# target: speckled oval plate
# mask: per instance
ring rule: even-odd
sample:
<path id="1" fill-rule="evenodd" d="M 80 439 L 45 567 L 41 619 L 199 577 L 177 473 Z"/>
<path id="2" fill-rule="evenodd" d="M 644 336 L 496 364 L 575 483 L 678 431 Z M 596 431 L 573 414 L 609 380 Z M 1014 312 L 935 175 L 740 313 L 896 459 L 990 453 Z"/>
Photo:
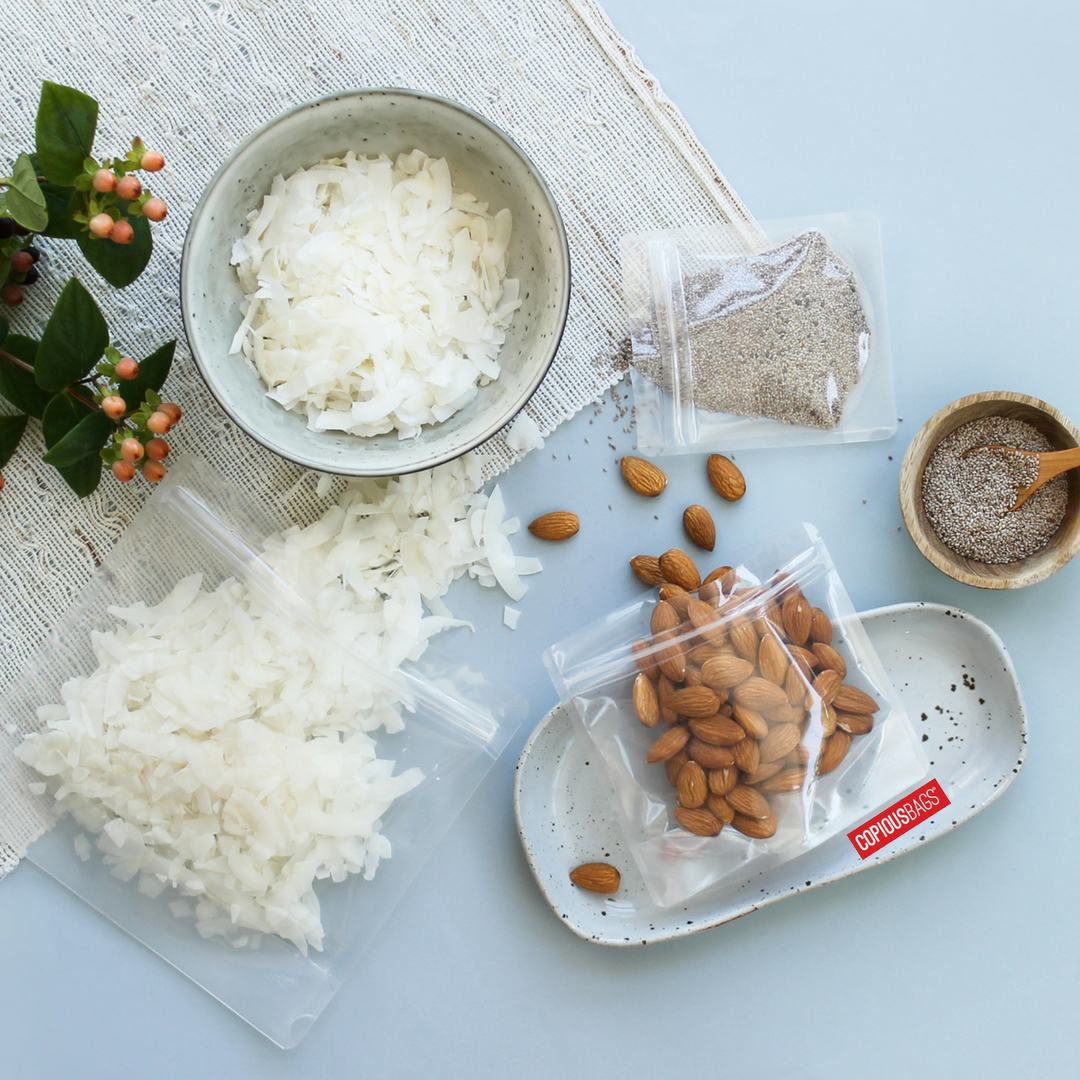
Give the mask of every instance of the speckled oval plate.
<path id="1" fill-rule="evenodd" d="M 960 610 L 933 604 L 902 604 L 862 613 L 863 624 L 896 686 L 932 760 L 928 777 L 939 780 L 952 805 L 863 861 L 843 833 L 797 859 L 738 884 L 710 891 L 672 908 L 660 908 L 652 902 L 608 806 L 606 783 L 594 754 L 561 705 L 552 710 L 537 727 L 520 756 L 515 781 L 515 813 L 526 856 L 544 896 L 565 925 L 582 938 L 611 946 L 645 945 L 711 928 L 794 894 L 851 875 L 898 856 L 963 823 L 999 796 L 1010 784 L 1023 764 L 1027 739 L 1026 713 L 1013 665 L 999 637 L 977 618 Z M 605 898 L 576 888 L 567 877 L 570 869 L 582 862 L 608 860 L 622 870 L 622 884 L 616 896 Z"/>

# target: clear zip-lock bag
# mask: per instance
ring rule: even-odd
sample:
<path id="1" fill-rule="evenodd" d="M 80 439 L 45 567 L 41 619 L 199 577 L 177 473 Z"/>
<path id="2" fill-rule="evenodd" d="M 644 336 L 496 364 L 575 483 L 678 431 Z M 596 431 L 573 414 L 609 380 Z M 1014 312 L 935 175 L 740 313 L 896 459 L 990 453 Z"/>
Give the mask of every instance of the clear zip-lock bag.
<path id="1" fill-rule="evenodd" d="M 611 806 L 654 902 L 668 908 L 709 888 L 744 885 L 754 874 L 795 858 L 866 817 L 923 778 L 928 764 L 912 725 L 855 612 L 818 532 L 806 525 L 803 530 L 763 549 L 737 568 L 725 567 L 694 592 L 664 585 L 660 597 L 636 602 L 551 648 L 544 657 L 561 698 L 597 750 L 612 794 Z"/>
<path id="2" fill-rule="evenodd" d="M 631 380 L 634 392 L 638 449 L 648 453 L 682 453 L 881 439 L 892 436 L 897 426 L 878 220 L 869 213 L 846 213 L 759 223 L 767 239 L 754 251 L 735 254 L 729 227 L 721 224 L 627 235 L 620 244 L 623 280 L 631 333 Z"/>
<path id="3" fill-rule="evenodd" d="M 37 819 L 41 833 L 26 856 L 282 1047 L 295 1047 L 324 1008 L 524 718 L 527 706 L 521 697 L 430 648 L 402 664 L 362 652 L 353 638 L 369 615 L 315 610 L 302 583 L 288 578 L 290 529 L 196 458 L 175 464 L 0 706 L 0 768 L 8 778 L 19 773 L 27 797 L 19 812 Z"/>

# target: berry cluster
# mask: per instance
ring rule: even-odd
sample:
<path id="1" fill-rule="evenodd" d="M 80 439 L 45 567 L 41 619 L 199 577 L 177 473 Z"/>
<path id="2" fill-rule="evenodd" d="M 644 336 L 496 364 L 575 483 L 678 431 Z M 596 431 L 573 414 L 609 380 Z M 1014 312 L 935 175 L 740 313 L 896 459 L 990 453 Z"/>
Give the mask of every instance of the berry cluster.
<path id="1" fill-rule="evenodd" d="M 34 284 L 38 280 L 39 272 L 36 266 L 41 254 L 37 248 L 26 242 L 26 237 L 31 235 L 29 231 L 8 217 L 0 217 L 0 259 L 11 263 L 4 285 L 0 289 L 0 301 L 11 307 L 18 306 L 24 299 L 23 287 Z"/>
<path id="2" fill-rule="evenodd" d="M 97 160 L 87 157 L 83 173 L 74 180 L 76 190 L 88 192 L 86 211 L 73 214 L 74 220 L 85 226 L 91 235 L 123 245 L 130 244 L 134 236 L 133 218 L 144 217 L 152 222 L 161 222 L 167 215 L 166 202 L 151 193 L 133 173 L 137 171 L 157 172 L 164 167 L 165 159 L 160 152 L 144 149 L 141 139 L 137 138 L 132 141 L 132 149 L 122 158 Z"/>
<path id="3" fill-rule="evenodd" d="M 169 444 L 164 437 L 182 418 L 182 410 L 178 404 L 163 402 L 156 392 L 148 390 L 141 405 L 130 412 L 116 380 L 130 381 L 139 375 L 139 365 L 133 358 L 121 356 L 114 348 L 107 351 L 107 359 L 97 366 L 94 384 L 94 399 L 106 416 L 118 423 L 112 439 L 101 451 L 102 459 L 120 482 L 127 483 L 135 477 L 137 465 L 148 482 L 157 483 L 167 474 L 163 462 L 170 452 Z"/>

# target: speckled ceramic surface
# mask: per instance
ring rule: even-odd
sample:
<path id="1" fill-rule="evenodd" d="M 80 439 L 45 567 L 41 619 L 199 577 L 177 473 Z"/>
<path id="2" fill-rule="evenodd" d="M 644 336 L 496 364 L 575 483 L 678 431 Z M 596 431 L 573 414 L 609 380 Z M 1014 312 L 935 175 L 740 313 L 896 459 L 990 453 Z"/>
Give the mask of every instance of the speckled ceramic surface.
<path id="1" fill-rule="evenodd" d="M 664 909 L 652 903 L 608 805 L 605 779 L 588 743 L 560 705 L 539 724 L 522 752 L 517 768 L 514 799 L 519 831 L 530 866 L 554 913 L 577 935 L 597 943 L 618 946 L 640 945 L 671 939 L 713 927 L 794 894 L 864 870 L 902 854 L 963 823 L 1000 795 L 1019 772 L 1026 752 L 1027 726 L 1022 696 L 1010 658 L 997 635 L 981 621 L 960 610 L 932 604 L 904 604 L 862 613 L 865 629 L 896 686 L 932 760 L 928 777 L 939 780 L 952 805 L 862 862 L 845 834 L 837 836 L 799 858 L 742 883 L 707 892 L 682 905 Z M 622 871 L 622 887 L 613 897 L 604 897 L 578 889 L 569 882 L 568 870 L 586 861 L 608 861 Z"/>
<path id="2" fill-rule="evenodd" d="M 237 423 L 271 450 L 306 466 L 341 475 L 398 475 L 451 460 L 492 436 L 522 408 L 548 371 L 561 337 L 568 309 L 570 278 L 569 254 L 563 225 L 546 184 L 526 156 L 508 136 L 469 109 L 445 99 L 410 90 L 376 89 L 345 92 L 296 107 L 257 131 L 236 149 L 211 181 L 193 215 L 183 253 L 181 295 L 185 329 L 195 359 L 213 394 Z M 246 216 L 263 201 L 274 177 L 346 152 L 393 155 L 416 148 L 448 160 L 454 184 L 488 202 L 493 209 L 510 208 L 514 231 L 508 251 L 508 276 L 521 280 L 522 306 L 515 314 L 499 357 L 502 372 L 497 381 L 481 389 L 472 403 L 442 424 L 427 427 L 415 440 L 398 440 L 396 432 L 369 438 L 308 430 L 306 418 L 271 401 L 255 368 L 241 354 L 229 355 L 229 347 L 241 320 L 242 293 L 229 259 L 233 244 L 246 228 Z"/>

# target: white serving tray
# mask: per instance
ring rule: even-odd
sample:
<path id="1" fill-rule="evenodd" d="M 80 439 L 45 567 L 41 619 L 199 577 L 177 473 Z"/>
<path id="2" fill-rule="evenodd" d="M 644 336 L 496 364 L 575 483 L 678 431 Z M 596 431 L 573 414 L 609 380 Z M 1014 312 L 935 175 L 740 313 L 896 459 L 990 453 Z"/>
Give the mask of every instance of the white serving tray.
<path id="1" fill-rule="evenodd" d="M 986 624 L 960 609 L 922 603 L 896 605 L 862 613 L 863 626 L 892 678 L 932 763 L 924 780 L 938 779 L 952 805 L 863 861 L 843 833 L 796 859 L 744 881 L 705 892 L 684 904 L 662 909 L 652 902 L 609 806 L 606 782 L 596 754 L 560 704 L 536 728 L 519 758 L 515 781 L 515 813 L 526 856 L 545 898 L 567 927 L 582 938 L 611 946 L 643 945 L 679 937 L 719 925 L 784 898 L 870 868 L 932 840 L 974 816 L 1007 788 L 1023 765 L 1027 741 L 1026 713 L 1013 665 L 1000 639 Z M 588 861 L 607 861 L 620 868 L 623 884 L 612 898 L 577 889 L 569 880 L 569 870 Z"/>

